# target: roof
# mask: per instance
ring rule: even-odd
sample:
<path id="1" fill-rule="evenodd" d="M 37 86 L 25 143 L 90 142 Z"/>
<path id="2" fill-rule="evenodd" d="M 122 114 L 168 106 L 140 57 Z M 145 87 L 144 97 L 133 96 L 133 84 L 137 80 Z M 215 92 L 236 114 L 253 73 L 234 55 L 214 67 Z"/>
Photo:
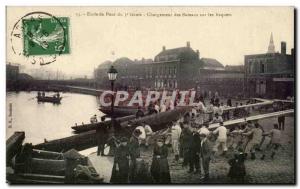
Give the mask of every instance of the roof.
<path id="1" fill-rule="evenodd" d="M 120 58 L 116 60 L 115 60 L 113 64 L 116 65 L 125 64 L 129 64 L 134 63 L 132 60 L 126 57 L 122 57 Z"/>
<path id="2" fill-rule="evenodd" d="M 224 68 L 224 67 L 220 62 L 215 59 L 211 58 L 201 58 L 201 62 L 202 60 L 204 64 L 204 67 L 213 67 L 218 68 L 216 67 Z"/>
<path id="3" fill-rule="evenodd" d="M 108 60 L 103 62 L 104 63 L 99 64 L 98 68 L 105 69 L 107 69 L 112 65 L 116 66 L 121 65 L 133 64 L 134 62 L 130 59 L 126 57 L 122 57 L 118 59 L 113 62 L 112 62 Z"/>
<path id="4" fill-rule="evenodd" d="M 180 48 L 167 49 L 160 52 L 157 56 L 167 55 L 176 54 L 183 53 L 181 52 L 193 51 L 191 48 L 187 47 L 178 47 Z"/>

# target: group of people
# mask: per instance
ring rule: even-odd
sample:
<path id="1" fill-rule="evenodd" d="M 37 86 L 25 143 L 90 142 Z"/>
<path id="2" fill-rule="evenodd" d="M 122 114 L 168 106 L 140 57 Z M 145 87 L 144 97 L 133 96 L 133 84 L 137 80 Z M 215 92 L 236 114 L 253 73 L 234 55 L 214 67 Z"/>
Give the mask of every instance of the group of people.
<path id="1" fill-rule="evenodd" d="M 172 143 L 172 147 L 174 154 L 174 160 L 178 161 L 181 155 L 183 158 L 183 166 L 189 166 L 189 173 L 200 174 L 202 179 L 207 180 L 209 177 L 209 165 L 211 161 L 215 163 L 215 159 L 220 151 L 221 156 L 226 157 L 228 149 L 232 149 L 235 154 L 233 158 L 228 161 L 231 167 L 228 176 L 234 180 L 242 181 L 246 173 L 244 162 L 248 157 L 253 160 L 256 159 L 255 151 L 262 151 L 261 160 L 264 160 L 267 152 L 271 151 L 270 157 L 273 159 L 277 151 L 280 146 L 281 132 L 277 123 L 272 127 L 275 127 L 268 132 L 264 131 L 263 127 L 257 122 L 248 121 L 231 129 L 227 129 L 224 125 L 222 121 L 220 121 L 218 126 L 214 129 L 209 129 L 209 123 L 198 124 L 195 119 L 182 119 L 185 121 L 180 121 L 174 122 L 170 129 Z M 270 137 L 270 143 L 265 146 L 264 144 L 266 136 Z M 201 175 L 201 167 L 205 173 Z"/>
<path id="2" fill-rule="evenodd" d="M 112 169 L 112 173 L 110 182 L 119 184 L 124 183 L 171 183 L 170 170 L 169 171 L 168 158 L 167 160 L 169 150 L 165 143 L 163 138 L 156 139 L 153 148 L 153 154 L 151 166 L 149 174 L 147 163 L 140 157 L 140 147 L 144 142 L 145 146 L 148 146 L 147 135 L 152 132 L 151 127 L 148 125 L 143 124 L 140 128 L 136 128 L 133 132 L 129 140 L 125 137 L 122 137 L 120 141 L 115 143 L 116 147 L 114 158 L 114 164 Z M 145 130 L 144 134 L 141 130 Z"/>
<path id="3" fill-rule="evenodd" d="M 37 97 L 45 97 L 45 92 L 44 91 L 42 92 L 38 91 L 37 95 L 39 96 Z M 53 93 L 53 97 L 56 98 L 60 98 L 60 93 L 58 92 L 57 91 L 54 95 Z"/>
<path id="4" fill-rule="evenodd" d="M 205 182 L 209 180 L 210 170 L 210 164 L 215 162 L 218 155 L 228 158 L 228 149 L 232 149 L 234 156 L 227 161 L 230 167 L 228 177 L 233 181 L 243 182 L 246 174 L 246 170 L 244 162 L 248 159 L 256 160 L 256 151 L 261 151 L 261 160 L 265 159 L 269 151 L 271 151 L 270 158 L 273 159 L 281 144 L 281 129 L 284 129 L 276 123 L 270 131 L 266 132 L 262 126 L 257 122 L 248 121 L 238 125 L 230 129 L 225 128 L 223 121 L 229 119 L 228 113 L 223 111 L 225 106 L 216 99 L 211 99 L 210 106 L 206 107 L 203 101 L 199 101 L 198 106 L 194 108 L 189 112 L 170 124 L 167 131 L 167 135 L 153 139 L 155 135 L 150 126 L 144 122 L 139 126 L 136 127 L 130 139 L 123 137 L 116 145 L 114 163 L 111 180 L 112 183 L 170 183 L 171 181 L 168 159 L 169 152 L 168 145 L 171 145 L 175 163 L 179 163 L 182 158 L 182 166 L 189 168 L 188 173 L 199 174 L 199 180 Z M 151 166 L 149 176 L 147 166 L 144 160 L 140 158 L 140 148 L 143 144 L 147 149 L 153 140 L 153 152 Z M 267 145 L 263 145 L 268 135 L 271 140 Z M 211 123 L 217 123 L 216 128 L 208 128 Z M 231 98 L 227 100 L 227 106 L 232 106 Z M 151 107 L 155 108 L 156 104 L 152 104 Z M 244 109 L 250 114 L 251 110 Z M 205 114 L 209 115 L 207 120 Z M 278 121 L 282 121 L 282 117 Z"/>

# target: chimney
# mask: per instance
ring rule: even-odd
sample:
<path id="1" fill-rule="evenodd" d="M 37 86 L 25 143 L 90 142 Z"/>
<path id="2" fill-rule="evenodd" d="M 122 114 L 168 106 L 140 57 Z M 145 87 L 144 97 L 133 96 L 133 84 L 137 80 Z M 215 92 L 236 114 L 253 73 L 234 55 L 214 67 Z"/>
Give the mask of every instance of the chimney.
<path id="1" fill-rule="evenodd" d="M 166 47 L 164 45 L 162 48 L 162 51 L 165 51 L 166 49 Z"/>
<path id="2" fill-rule="evenodd" d="M 281 54 L 284 54 L 285 56 L 286 52 L 286 42 L 282 41 L 281 44 Z"/>
<path id="3" fill-rule="evenodd" d="M 197 53 L 199 60 L 200 58 L 200 54 L 199 50 L 196 50 L 196 55 Z"/>
<path id="4" fill-rule="evenodd" d="M 190 43 L 191 42 L 187 41 L 187 47 L 190 48 Z"/>

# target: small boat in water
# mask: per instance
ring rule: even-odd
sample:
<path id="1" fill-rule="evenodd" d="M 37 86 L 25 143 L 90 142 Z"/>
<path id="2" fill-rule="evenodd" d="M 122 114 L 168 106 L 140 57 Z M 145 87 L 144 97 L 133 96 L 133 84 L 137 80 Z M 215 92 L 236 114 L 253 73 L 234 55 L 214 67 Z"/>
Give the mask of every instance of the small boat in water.
<path id="1" fill-rule="evenodd" d="M 46 97 L 45 92 L 41 92 L 39 91 L 37 95 L 37 97 L 36 97 L 38 102 L 48 102 L 58 104 L 60 104 L 60 102 L 62 98 L 62 96 L 61 98 L 59 92 L 58 91 L 55 95 L 51 96 L 47 96 Z"/>
<path id="2" fill-rule="evenodd" d="M 37 96 L 37 101 L 40 102 L 48 102 L 58 104 L 61 102 L 62 97 L 58 97 L 54 96 L 56 97 L 46 96 Z"/>

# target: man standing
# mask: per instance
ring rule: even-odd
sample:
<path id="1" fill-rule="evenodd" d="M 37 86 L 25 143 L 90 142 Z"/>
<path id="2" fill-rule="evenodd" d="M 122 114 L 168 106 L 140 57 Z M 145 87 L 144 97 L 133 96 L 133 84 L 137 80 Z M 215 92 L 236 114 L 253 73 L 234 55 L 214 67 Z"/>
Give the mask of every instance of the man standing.
<path id="1" fill-rule="evenodd" d="M 201 144 L 200 142 L 200 152 L 201 160 L 204 172 L 204 181 L 207 181 L 209 178 L 209 164 L 211 159 L 211 155 L 212 153 L 210 144 L 208 138 L 207 140 L 207 135 L 206 135 L 202 133 L 200 135 Z"/>
<path id="2" fill-rule="evenodd" d="M 97 156 L 100 156 L 101 153 L 101 156 L 104 156 L 104 149 L 105 143 L 106 143 L 108 138 L 108 134 L 106 126 L 99 126 L 98 128 L 97 126 L 96 133 L 97 149 Z"/>
<path id="3" fill-rule="evenodd" d="M 211 101 L 206 110 L 206 112 L 209 116 L 209 121 L 212 121 L 213 119 L 213 117 L 214 113 L 213 115 L 214 111 L 214 107 L 212 102 Z"/>
<path id="4" fill-rule="evenodd" d="M 128 178 L 129 160 L 129 149 L 127 143 L 128 142 L 127 138 L 123 137 L 119 146 L 117 146 L 117 148 L 116 152 L 114 156 L 114 164 L 113 166 L 111 179 L 110 181 L 111 183 L 120 184 L 128 183 Z"/>
<path id="5" fill-rule="evenodd" d="M 284 130 L 285 128 L 285 117 L 286 116 L 282 115 L 278 117 L 278 120 L 279 130 Z"/>
<path id="6" fill-rule="evenodd" d="M 175 157 L 175 161 L 178 161 L 179 159 L 179 141 L 181 134 L 182 130 L 178 122 L 173 122 L 171 129 L 171 133 L 172 147 Z"/>
<path id="7" fill-rule="evenodd" d="M 225 155 L 227 151 L 227 143 L 226 145 L 227 139 L 227 130 L 225 126 L 224 128 L 223 122 L 221 122 L 219 127 L 213 131 L 213 134 L 218 134 L 218 135 L 215 146 L 214 146 L 213 150 L 213 154 L 214 154 L 218 151 L 218 147 L 220 146 L 222 147 L 223 155 Z"/>
<path id="8" fill-rule="evenodd" d="M 251 151 L 251 158 L 253 161 L 256 157 L 255 156 L 255 149 L 260 147 L 259 146 L 259 145 L 262 139 L 262 137 L 263 131 L 259 128 L 259 124 L 257 123 L 255 123 L 255 128 L 245 133 L 242 133 L 242 135 L 247 136 L 249 137 L 249 141 L 246 146 L 245 151 L 245 157 L 247 157 L 247 153 L 248 155 Z"/>
<path id="9" fill-rule="evenodd" d="M 146 136 L 145 142 L 145 146 L 147 149 L 149 145 L 149 141 L 153 133 L 152 129 L 151 129 L 150 125 L 149 125 L 144 122 L 143 121 L 143 125 Z"/>
<path id="10" fill-rule="evenodd" d="M 135 177 L 136 167 L 136 159 L 140 157 L 140 156 L 139 140 L 138 139 L 141 134 L 141 131 L 139 129 L 135 129 L 129 141 L 129 146 L 128 144 L 129 150 L 129 154 L 131 162 L 130 164 L 129 173 L 129 180 L 132 181 L 136 179 Z"/>
<path id="11" fill-rule="evenodd" d="M 180 141 L 182 141 L 180 143 L 182 147 L 183 151 L 183 163 L 182 165 L 183 167 L 187 165 L 189 161 L 189 152 L 192 135 L 192 133 L 190 129 L 189 128 L 189 127 L 188 123 L 184 123 L 183 125 L 183 129 L 180 137 Z"/>
<path id="12" fill-rule="evenodd" d="M 191 173 L 194 172 L 194 174 L 201 173 L 199 158 L 200 150 L 200 138 L 196 127 L 193 128 L 191 143 L 190 144 L 190 148 L 189 152 L 190 156 L 189 167 L 189 171 L 187 172 Z"/>

